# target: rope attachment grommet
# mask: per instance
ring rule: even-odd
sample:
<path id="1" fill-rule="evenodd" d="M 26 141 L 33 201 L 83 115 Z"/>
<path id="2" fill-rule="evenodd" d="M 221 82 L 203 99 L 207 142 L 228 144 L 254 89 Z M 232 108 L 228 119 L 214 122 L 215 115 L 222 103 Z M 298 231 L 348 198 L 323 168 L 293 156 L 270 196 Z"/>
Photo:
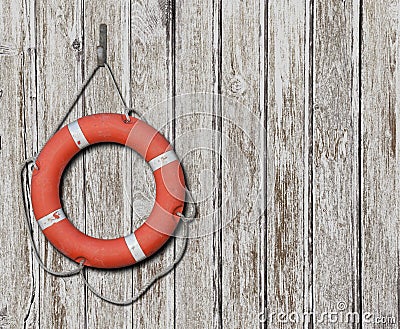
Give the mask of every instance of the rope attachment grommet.
<path id="1" fill-rule="evenodd" d="M 129 108 L 125 108 L 124 112 L 125 118 L 124 123 L 130 123 L 131 121 L 131 116 L 133 112 L 133 109 Z"/>

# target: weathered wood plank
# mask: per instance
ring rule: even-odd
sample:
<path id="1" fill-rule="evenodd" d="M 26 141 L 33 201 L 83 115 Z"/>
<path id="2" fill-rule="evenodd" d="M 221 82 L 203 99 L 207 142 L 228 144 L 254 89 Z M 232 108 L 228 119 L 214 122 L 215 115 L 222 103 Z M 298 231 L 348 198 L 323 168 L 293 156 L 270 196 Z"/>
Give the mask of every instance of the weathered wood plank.
<path id="1" fill-rule="evenodd" d="M 305 262 L 308 251 L 308 233 L 307 208 L 304 203 L 308 177 L 306 172 L 308 148 L 306 136 L 307 126 L 305 120 L 306 112 L 307 74 L 305 70 L 307 45 L 306 40 L 306 2 L 281 1 L 283 2 L 270 2 L 268 6 L 268 68 L 267 147 L 269 155 L 267 161 L 267 199 L 268 203 L 267 218 L 268 233 L 267 238 L 267 297 L 268 313 L 264 312 L 264 319 L 271 327 L 290 328 L 302 328 L 302 323 L 282 323 L 277 316 L 280 312 L 287 314 L 294 312 L 301 314 L 306 307 L 304 295 L 307 291 L 308 263 Z"/>
<path id="2" fill-rule="evenodd" d="M 190 235 L 189 244 L 184 258 L 175 271 L 176 317 L 176 327 L 187 328 L 217 328 L 221 326 L 221 238 L 218 229 L 221 220 L 220 213 L 220 151 L 220 123 L 218 104 L 212 94 L 193 94 L 197 92 L 219 93 L 219 45 L 220 37 L 218 28 L 220 7 L 219 2 L 189 1 L 176 2 L 175 27 L 175 98 L 175 116 L 176 120 L 175 137 L 175 147 L 185 167 L 187 181 L 197 203 L 197 217 L 201 219 L 190 224 Z M 179 248 L 181 241 L 176 245 Z"/>
<path id="3" fill-rule="evenodd" d="M 399 115 L 396 108 L 400 93 L 398 61 L 399 1 L 308 1 L 304 2 L 218 1 L 118 1 L 114 3 L 96 3 L 78 0 L 67 4 L 51 0 L 18 2 L 3 0 L 0 4 L 0 110 L 1 160 L 14 166 L 13 175 L 7 165 L 0 169 L 3 179 L 0 212 L 3 218 L 16 219 L 11 232 L 7 220 L 0 221 L 2 274 L 0 280 L 0 327 L 50 328 L 135 327 L 253 328 L 259 326 L 260 316 L 274 313 L 337 311 L 338 302 L 345 302 L 348 311 L 370 312 L 377 316 L 399 317 L 398 271 L 399 161 Z M 192 224 L 192 238 L 185 257 L 173 274 L 165 277 L 131 308 L 108 305 L 84 290 L 80 278 L 56 279 L 40 270 L 29 252 L 19 197 L 14 197 L 19 185 L 16 164 L 40 149 L 51 134 L 85 75 L 94 66 L 99 24 L 105 22 L 109 28 L 109 59 L 130 105 L 143 114 L 173 142 L 186 167 L 186 177 L 199 204 L 198 215 L 202 220 Z M 154 197 L 154 184 L 150 170 L 138 156 L 117 146 L 94 147 L 75 159 L 66 172 L 61 189 L 66 212 L 77 227 L 97 237 L 113 237 L 131 233 L 149 213 Z M 167 245 L 158 255 L 132 269 L 116 271 L 89 271 L 88 280 L 105 294 L 122 299 L 129 297 L 156 272 L 172 261 L 178 242 Z M 85 106 L 81 103 L 71 116 L 70 121 L 84 114 L 122 111 L 122 105 L 106 73 L 103 69 L 87 92 Z M 43 258 L 50 267 L 60 270 L 73 267 L 72 263 L 54 250 L 34 227 Z M 222 92 L 245 106 L 208 95 L 181 95 L 197 91 Z M 276 315 L 271 327 L 292 328 L 304 325 L 278 323 Z M 267 199 L 267 220 L 257 220 Z M 265 136 L 267 140 L 267 169 L 263 159 Z M 252 203 L 259 190 L 268 195 Z M 359 49 L 360 22 L 362 26 L 362 48 Z M 362 72 L 362 87 L 359 86 L 359 64 Z M 221 231 L 217 229 L 231 219 L 231 223 Z M 267 124 L 267 137 L 262 130 L 263 124 Z M 371 328 L 375 325 L 364 323 L 363 328 Z M 175 94 L 182 96 L 165 101 Z"/>
<path id="4" fill-rule="evenodd" d="M 361 66 L 362 82 L 361 97 L 362 129 L 361 133 L 362 141 L 362 167 L 361 186 L 362 190 L 361 211 L 362 239 L 362 311 L 371 313 L 375 316 L 392 316 L 399 322 L 399 243 L 398 239 L 399 225 L 399 149 L 399 79 L 399 67 L 398 62 L 399 50 L 399 9 L 400 3 L 396 1 L 375 1 L 367 0 L 363 2 L 362 19 L 363 25 Z M 375 324 L 364 324 L 363 328 L 375 328 Z"/>
<path id="5" fill-rule="evenodd" d="M 24 98 L 24 113 L 25 123 L 24 127 L 25 141 L 25 157 L 27 158 L 32 156 L 38 152 L 37 134 L 37 73 L 36 48 L 37 40 L 35 6 L 34 1 L 30 1 L 24 4 L 24 24 L 25 28 L 24 33 L 25 40 L 23 62 L 25 63 L 24 74 L 23 94 L 28 96 Z M 30 246 L 30 268 L 29 272 L 31 281 L 31 287 L 29 304 L 26 305 L 27 311 L 24 320 L 24 328 L 34 328 L 39 327 L 40 323 L 39 309 L 40 307 L 40 284 L 39 280 L 40 276 L 39 264 L 37 262 Z M 31 176 L 29 172 L 25 177 L 25 186 L 24 188 L 27 198 L 30 191 L 29 185 Z M 39 227 L 33 223 L 33 234 L 35 241 L 38 241 L 40 232 Z M 33 212 L 29 218 L 34 218 Z"/>
<path id="6" fill-rule="evenodd" d="M 171 139 L 171 101 L 166 100 L 172 96 L 172 82 L 170 77 L 172 73 L 171 60 L 171 15 L 172 9 L 170 1 L 159 1 L 153 0 L 148 2 L 136 1 L 131 2 L 130 59 L 131 63 L 131 103 L 133 108 L 144 115 L 149 124 L 158 129 L 169 139 Z M 159 281 L 133 306 L 133 326 L 139 328 L 174 328 L 174 275 L 170 274 Z M 140 156 L 133 154 L 132 165 L 132 187 L 133 229 L 137 228 L 149 215 L 155 199 L 155 186 L 152 171 Z M 133 285 L 135 292 L 154 275 L 171 263 L 174 255 L 174 242 L 167 244 L 158 254 L 134 266 Z"/>
<path id="7" fill-rule="evenodd" d="M 260 328 L 266 328 L 268 323 L 265 319 L 265 314 L 268 310 L 267 305 L 268 301 L 267 286 L 268 281 L 267 276 L 267 237 L 268 239 L 267 222 L 268 198 L 271 192 L 270 188 L 272 185 L 267 185 L 269 175 L 268 166 L 268 161 L 271 149 L 268 147 L 267 140 L 268 136 L 267 129 L 267 115 L 268 101 L 267 82 L 268 64 L 267 60 L 268 56 L 267 46 L 268 42 L 268 33 L 267 26 L 268 10 L 265 2 L 259 1 L 259 24 L 260 28 L 259 41 L 259 107 L 260 115 L 258 119 L 260 122 L 259 126 L 260 132 L 260 144 L 258 145 L 260 152 L 260 173 L 261 178 L 260 182 L 261 186 L 258 192 L 259 196 L 258 205 L 261 212 L 257 218 L 258 226 L 258 234 L 260 238 L 258 245 L 259 261 L 258 289 L 259 311 L 258 320 L 260 324 Z"/>
<path id="8" fill-rule="evenodd" d="M 37 132 L 38 136 L 37 145 L 39 151 L 51 136 L 67 109 L 79 86 L 81 79 L 81 72 L 80 53 L 72 47 L 75 39 L 79 40 L 82 32 L 81 21 L 81 10 L 79 2 L 61 5 L 56 1 L 49 0 L 36 4 L 36 10 L 35 14 L 37 35 L 36 43 L 37 61 L 37 97 L 38 101 L 37 118 Z M 84 289 L 79 277 L 61 279 L 48 274 L 41 270 L 40 279 L 37 283 L 39 287 L 40 305 L 40 327 L 47 328 L 54 326 L 60 327 L 84 328 L 85 322 L 85 300 Z M 70 166 L 61 187 L 62 204 L 67 215 L 79 229 L 84 230 L 84 218 L 81 213 L 84 208 L 83 179 L 83 168 L 82 161 L 77 161 Z M 42 256 L 46 264 L 52 269 L 63 270 L 77 266 L 54 249 L 40 232 L 39 237 Z M 71 116 L 72 120 L 80 116 L 81 112 L 78 107 Z"/>
<path id="9" fill-rule="evenodd" d="M 260 1 L 222 1 L 221 21 L 222 25 L 222 47 L 221 51 L 222 65 L 221 81 L 223 94 L 234 99 L 230 101 L 222 100 L 222 168 L 221 183 L 222 192 L 221 201 L 222 219 L 227 225 L 222 231 L 222 325 L 228 328 L 259 328 L 260 299 L 264 298 L 260 293 L 260 276 L 265 276 L 259 271 L 264 262 L 264 255 L 260 253 L 265 235 L 259 228 L 261 222 L 265 220 L 262 216 L 264 208 L 259 199 L 264 187 L 263 180 L 264 155 L 263 130 L 264 124 L 260 104 L 260 83 L 264 77 L 260 75 L 260 65 L 264 65 L 264 58 L 260 58 L 260 18 Z"/>
<path id="10" fill-rule="evenodd" d="M 359 282 L 360 275 L 358 268 L 359 251 L 358 247 L 359 221 L 359 188 L 358 184 L 359 166 L 358 160 L 359 86 L 358 72 L 359 60 L 359 1 L 346 2 L 318 1 L 315 4 L 313 37 L 314 35 L 313 114 L 313 238 L 314 312 L 320 316 L 324 312 L 359 312 Z M 353 323 L 337 323 L 329 326 L 340 328 L 353 328 Z"/>
<path id="11" fill-rule="evenodd" d="M 112 144 L 104 144 L 91 147 L 85 157 L 85 165 L 86 187 L 85 191 L 86 201 L 85 215 L 86 219 L 86 233 L 92 236 L 104 238 L 114 238 L 130 234 L 132 223 L 130 202 L 131 198 L 131 177 L 128 156 L 123 146 Z M 129 55 L 129 28 L 128 24 L 130 15 L 129 6 L 124 5 L 124 1 L 96 3 L 89 1 L 84 1 L 85 64 L 86 75 L 97 63 L 96 58 L 96 47 L 99 42 L 99 25 L 103 23 L 107 24 L 108 31 L 107 60 L 111 66 L 118 82 L 124 91 L 124 97 L 129 99 L 129 74 L 130 70 Z M 131 307 L 122 307 L 109 304 L 88 293 L 87 298 L 87 321 L 88 327 L 120 328 L 128 328 L 132 327 L 133 316 Z M 85 114 L 109 112 L 118 112 L 122 113 L 124 108 L 105 68 L 100 70 L 92 85 L 88 87 L 85 102 Z M 131 296 L 132 269 L 128 268 L 112 271 L 92 270 L 88 271 L 88 281 L 99 291 L 106 295 L 118 300 L 124 300 Z"/>
<path id="12" fill-rule="evenodd" d="M 0 204 L 0 239 L 2 243 L 0 250 L 0 260 L 2 264 L 2 274 L 0 278 L 0 328 L 24 327 L 34 321 L 29 317 L 38 305 L 34 303 L 35 277 L 31 271 L 32 265 L 27 233 L 21 204 L 19 167 L 27 154 L 32 154 L 31 144 L 26 140 L 24 132 L 26 122 L 25 111 L 29 105 L 29 94 L 24 86 L 28 79 L 26 75 L 30 63 L 28 55 L 25 51 L 28 43 L 27 32 L 24 28 L 27 18 L 21 1 L 4 1 L 0 3 L 0 65 L 0 129 L 1 141 L 0 158 L 3 165 L 0 167 L 2 196 Z M 26 128 L 26 134 L 32 133 L 29 124 Z"/>

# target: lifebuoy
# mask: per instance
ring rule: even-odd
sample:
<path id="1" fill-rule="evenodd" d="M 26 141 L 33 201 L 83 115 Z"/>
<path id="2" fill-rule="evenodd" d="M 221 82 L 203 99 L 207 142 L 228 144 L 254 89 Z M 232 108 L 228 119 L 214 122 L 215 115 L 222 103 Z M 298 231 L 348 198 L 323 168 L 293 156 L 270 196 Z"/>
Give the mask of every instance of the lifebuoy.
<path id="1" fill-rule="evenodd" d="M 59 130 L 46 144 L 40 153 L 36 161 L 36 167 L 32 174 L 31 195 L 33 211 L 37 221 L 44 234 L 54 247 L 68 257 L 79 263 L 83 260 L 85 266 L 101 268 L 116 268 L 128 266 L 140 261 L 156 252 L 170 237 L 178 225 L 180 218 L 177 214 L 183 211 L 185 192 L 185 185 L 183 172 L 180 163 L 168 141 L 156 130 L 141 120 L 131 117 L 127 121 L 125 115 L 107 113 L 83 117 Z M 104 142 L 111 142 L 127 145 L 141 155 L 152 168 L 156 185 L 156 201 L 148 219 L 130 235 L 113 239 L 100 239 L 89 236 L 78 230 L 66 217 L 61 205 L 59 194 L 59 186 L 62 173 L 69 161 L 82 149 L 90 145 Z"/>

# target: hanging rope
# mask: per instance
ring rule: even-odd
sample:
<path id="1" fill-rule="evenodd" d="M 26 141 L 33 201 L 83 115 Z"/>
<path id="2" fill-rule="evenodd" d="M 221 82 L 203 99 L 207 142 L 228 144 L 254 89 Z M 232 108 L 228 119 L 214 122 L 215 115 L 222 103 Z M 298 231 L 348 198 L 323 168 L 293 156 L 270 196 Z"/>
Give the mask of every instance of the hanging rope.
<path id="1" fill-rule="evenodd" d="M 87 87 L 93 79 L 94 77 L 101 67 L 102 66 L 96 66 L 89 74 L 82 84 L 82 85 L 69 106 L 68 109 L 62 118 L 52 135 L 62 128 L 66 120 L 72 111 L 79 100 L 83 95 Z M 117 90 L 119 97 L 123 104 L 124 108 L 124 114 L 127 115 L 127 119 L 129 122 L 129 114 L 134 114 L 141 118 L 143 118 L 141 114 L 131 108 L 128 107 L 126 101 L 123 96 L 120 88 L 115 78 L 115 76 L 111 68 L 107 62 L 104 62 L 105 66 L 109 75 L 110 75 L 113 84 Z"/>
<path id="2" fill-rule="evenodd" d="M 156 274 L 140 289 L 130 298 L 124 301 L 120 301 L 107 297 L 96 290 L 87 280 L 85 276 L 85 268 L 80 273 L 82 278 L 87 288 L 95 295 L 101 299 L 112 304 L 123 306 L 130 305 L 135 302 L 156 282 L 161 278 L 171 272 L 175 267 L 182 259 L 185 253 L 187 247 L 187 243 L 189 230 L 188 221 L 182 221 L 184 229 L 184 240 L 183 245 L 179 251 L 173 262 L 165 268 Z"/>
<path id="3" fill-rule="evenodd" d="M 23 164 L 20 169 L 21 187 L 21 192 L 23 199 L 23 204 L 25 215 L 25 223 L 27 227 L 31 244 L 32 249 L 37 260 L 40 266 L 48 273 L 58 277 L 67 277 L 75 275 L 80 273 L 84 266 L 83 261 L 79 262 L 79 267 L 73 270 L 65 272 L 59 272 L 49 269 L 44 263 L 41 258 L 35 241 L 33 235 L 33 229 L 31 221 L 29 214 L 31 208 L 27 205 L 32 203 L 27 202 L 27 194 L 29 194 L 29 190 L 27 191 L 24 190 L 25 183 L 24 176 L 25 170 L 28 168 L 29 164 L 33 164 L 34 158 L 26 160 Z"/>
<path id="4" fill-rule="evenodd" d="M 80 274 L 85 285 L 94 295 L 107 302 L 117 305 L 124 306 L 132 304 L 138 300 L 145 294 L 147 290 L 161 278 L 171 272 L 182 259 L 185 253 L 187 247 L 189 232 L 189 224 L 195 218 L 186 218 L 182 213 L 177 213 L 181 218 L 184 232 L 183 237 L 183 244 L 177 254 L 172 263 L 157 273 L 141 288 L 130 298 L 124 301 L 118 301 L 105 296 L 96 290 L 87 280 L 85 275 L 86 269 L 84 266 L 84 259 L 80 262 L 77 268 L 69 271 L 58 272 L 47 267 L 42 260 L 33 236 L 34 233 L 32 225 L 32 220 L 30 215 L 31 211 L 31 201 L 29 195 L 29 187 L 27 187 L 28 191 L 24 191 L 25 179 L 29 179 L 29 172 L 28 170 L 29 164 L 33 164 L 35 158 L 30 158 L 25 161 L 21 167 L 20 171 L 21 187 L 21 193 L 23 197 L 23 204 L 25 215 L 25 222 L 27 227 L 33 253 L 41 268 L 48 273 L 57 277 L 71 277 Z"/>
<path id="5" fill-rule="evenodd" d="M 30 189 L 28 182 L 31 174 L 28 167 L 32 163 L 32 167 L 36 167 L 36 157 L 25 160 L 20 169 L 21 189 L 23 207 L 25 214 L 25 223 L 27 228 L 32 250 L 38 263 L 43 270 L 52 275 L 59 277 L 68 277 L 80 274 L 85 285 L 94 295 L 107 302 L 117 305 L 129 305 L 137 301 L 155 283 L 161 278 L 171 272 L 182 259 L 185 253 L 187 247 L 189 232 L 189 223 L 194 220 L 195 212 L 195 208 L 192 196 L 187 189 L 190 202 L 186 204 L 190 207 L 189 214 L 186 218 L 182 213 L 175 214 L 180 216 L 183 227 L 183 244 L 177 254 L 172 263 L 157 273 L 140 289 L 130 298 L 124 301 L 118 301 L 105 296 L 96 290 L 88 281 L 85 275 L 86 269 L 84 265 L 85 260 L 81 261 L 76 269 L 61 272 L 53 270 L 46 266 L 41 258 L 38 248 L 34 239 L 34 232 L 32 227 Z M 83 83 L 54 132 L 53 135 L 62 128 L 66 120 L 84 93 L 87 87 L 101 67 L 105 67 L 110 76 L 122 102 L 124 107 L 124 112 L 129 122 L 130 118 L 129 115 L 133 113 L 142 118 L 140 114 L 127 106 L 127 103 L 123 96 L 114 74 L 111 68 L 107 62 L 105 53 L 106 45 L 98 47 L 98 64 L 90 73 Z"/>

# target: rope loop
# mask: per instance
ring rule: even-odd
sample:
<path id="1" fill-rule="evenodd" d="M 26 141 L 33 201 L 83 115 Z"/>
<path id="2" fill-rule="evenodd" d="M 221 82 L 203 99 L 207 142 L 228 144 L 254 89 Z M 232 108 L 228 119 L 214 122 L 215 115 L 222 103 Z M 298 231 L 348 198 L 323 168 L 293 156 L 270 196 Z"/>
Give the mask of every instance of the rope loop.
<path id="1" fill-rule="evenodd" d="M 34 158 L 30 158 L 25 161 L 22 166 L 20 171 L 21 177 L 21 191 L 23 198 L 23 203 L 25 212 L 26 226 L 27 226 L 32 250 L 38 263 L 43 270 L 52 275 L 59 277 L 69 277 L 80 274 L 84 284 L 94 295 L 107 302 L 117 305 L 123 306 L 130 305 L 137 301 L 142 296 L 146 293 L 147 290 L 161 278 L 171 272 L 182 259 L 185 253 L 187 247 L 189 231 L 188 222 L 183 214 L 177 213 L 182 218 L 184 230 L 183 244 L 172 263 L 159 272 L 155 274 L 151 280 L 145 284 L 142 288 L 138 290 L 136 294 L 127 300 L 123 301 L 118 301 L 105 296 L 96 290 L 87 280 L 85 273 L 86 269 L 85 264 L 85 259 L 82 259 L 79 263 L 77 268 L 69 271 L 63 271 L 59 272 L 51 269 L 46 266 L 41 258 L 38 248 L 34 240 L 32 223 L 30 215 L 31 205 L 31 201 L 23 187 L 25 186 L 25 171 L 31 163 L 34 163 Z"/>
<path id="2" fill-rule="evenodd" d="M 77 268 L 69 271 L 63 271 L 59 272 L 51 269 L 46 266 L 41 258 L 39 251 L 33 236 L 34 233 L 30 216 L 31 205 L 31 201 L 27 193 L 24 189 L 25 183 L 24 174 L 30 163 L 31 164 L 35 165 L 36 160 L 35 156 L 26 160 L 22 165 L 20 170 L 21 188 L 21 194 L 22 196 L 25 215 L 25 223 L 27 227 L 31 244 L 31 248 L 38 263 L 42 269 L 48 273 L 58 277 L 68 277 L 73 276 L 80 273 L 83 269 L 85 260 L 81 260 Z M 26 173 L 29 174 L 29 172 Z"/>
<path id="3" fill-rule="evenodd" d="M 25 215 L 25 223 L 28 230 L 31 248 L 40 267 L 49 274 L 59 277 L 68 277 L 80 274 L 85 285 L 94 295 L 107 302 L 117 305 L 130 305 L 137 301 L 140 297 L 144 295 L 149 288 L 161 278 L 171 272 L 182 259 L 185 253 L 187 247 L 189 232 L 188 224 L 193 221 L 196 211 L 193 199 L 189 190 L 187 190 L 190 201 L 187 202 L 188 208 L 186 217 L 183 213 L 176 213 L 182 220 L 184 230 L 183 243 L 172 263 L 159 272 L 130 298 L 124 301 L 118 301 L 105 296 L 96 290 L 87 280 L 85 275 L 86 269 L 84 259 L 80 261 L 77 268 L 67 271 L 58 272 L 47 267 L 42 260 L 37 246 L 33 236 L 34 233 L 32 225 L 31 211 L 32 209 L 29 193 L 30 188 L 29 183 L 29 164 L 32 164 L 31 168 L 39 169 L 39 167 L 36 162 L 36 155 L 24 161 L 21 167 L 20 173 L 22 198 Z M 99 65 L 92 70 L 74 98 L 66 113 L 61 120 L 53 134 L 54 135 L 64 124 L 69 115 L 82 96 L 85 90 L 92 80 L 101 66 L 103 65 Z M 113 72 L 105 59 L 104 66 L 109 74 L 124 106 L 124 113 L 127 123 L 131 121 L 131 114 L 136 114 L 141 120 L 146 122 L 145 118 L 132 108 L 129 108 L 122 94 Z"/>
<path id="4" fill-rule="evenodd" d="M 186 188 L 186 198 L 185 196 L 186 202 L 186 206 L 185 211 L 186 215 L 185 215 L 180 212 L 175 213 L 179 216 L 180 216 L 181 220 L 186 223 L 190 223 L 194 221 L 195 220 L 196 212 L 196 208 L 194 200 L 192 194 L 190 190 Z"/>
<path id="5" fill-rule="evenodd" d="M 182 259 L 185 253 L 187 247 L 189 231 L 188 225 L 184 221 L 184 241 L 177 255 L 171 264 L 167 266 L 163 269 L 157 273 L 145 284 L 140 288 L 137 291 L 134 295 L 126 300 L 116 300 L 104 295 L 91 285 L 88 281 L 85 275 L 85 269 L 80 273 L 83 281 L 85 285 L 94 295 L 103 300 L 109 303 L 120 306 L 127 306 L 132 304 L 139 300 L 147 291 L 150 287 L 154 285 L 157 281 L 172 271 L 175 267 Z"/>
<path id="6" fill-rule="evenodd" d="M 182 221 L 183 222 L 188 224 L 192 223 L 195 219 L 195 217 L 188 217 L 181 213 L 182 212 L 177 212 L 176 215 L 179 216 Z"/>

